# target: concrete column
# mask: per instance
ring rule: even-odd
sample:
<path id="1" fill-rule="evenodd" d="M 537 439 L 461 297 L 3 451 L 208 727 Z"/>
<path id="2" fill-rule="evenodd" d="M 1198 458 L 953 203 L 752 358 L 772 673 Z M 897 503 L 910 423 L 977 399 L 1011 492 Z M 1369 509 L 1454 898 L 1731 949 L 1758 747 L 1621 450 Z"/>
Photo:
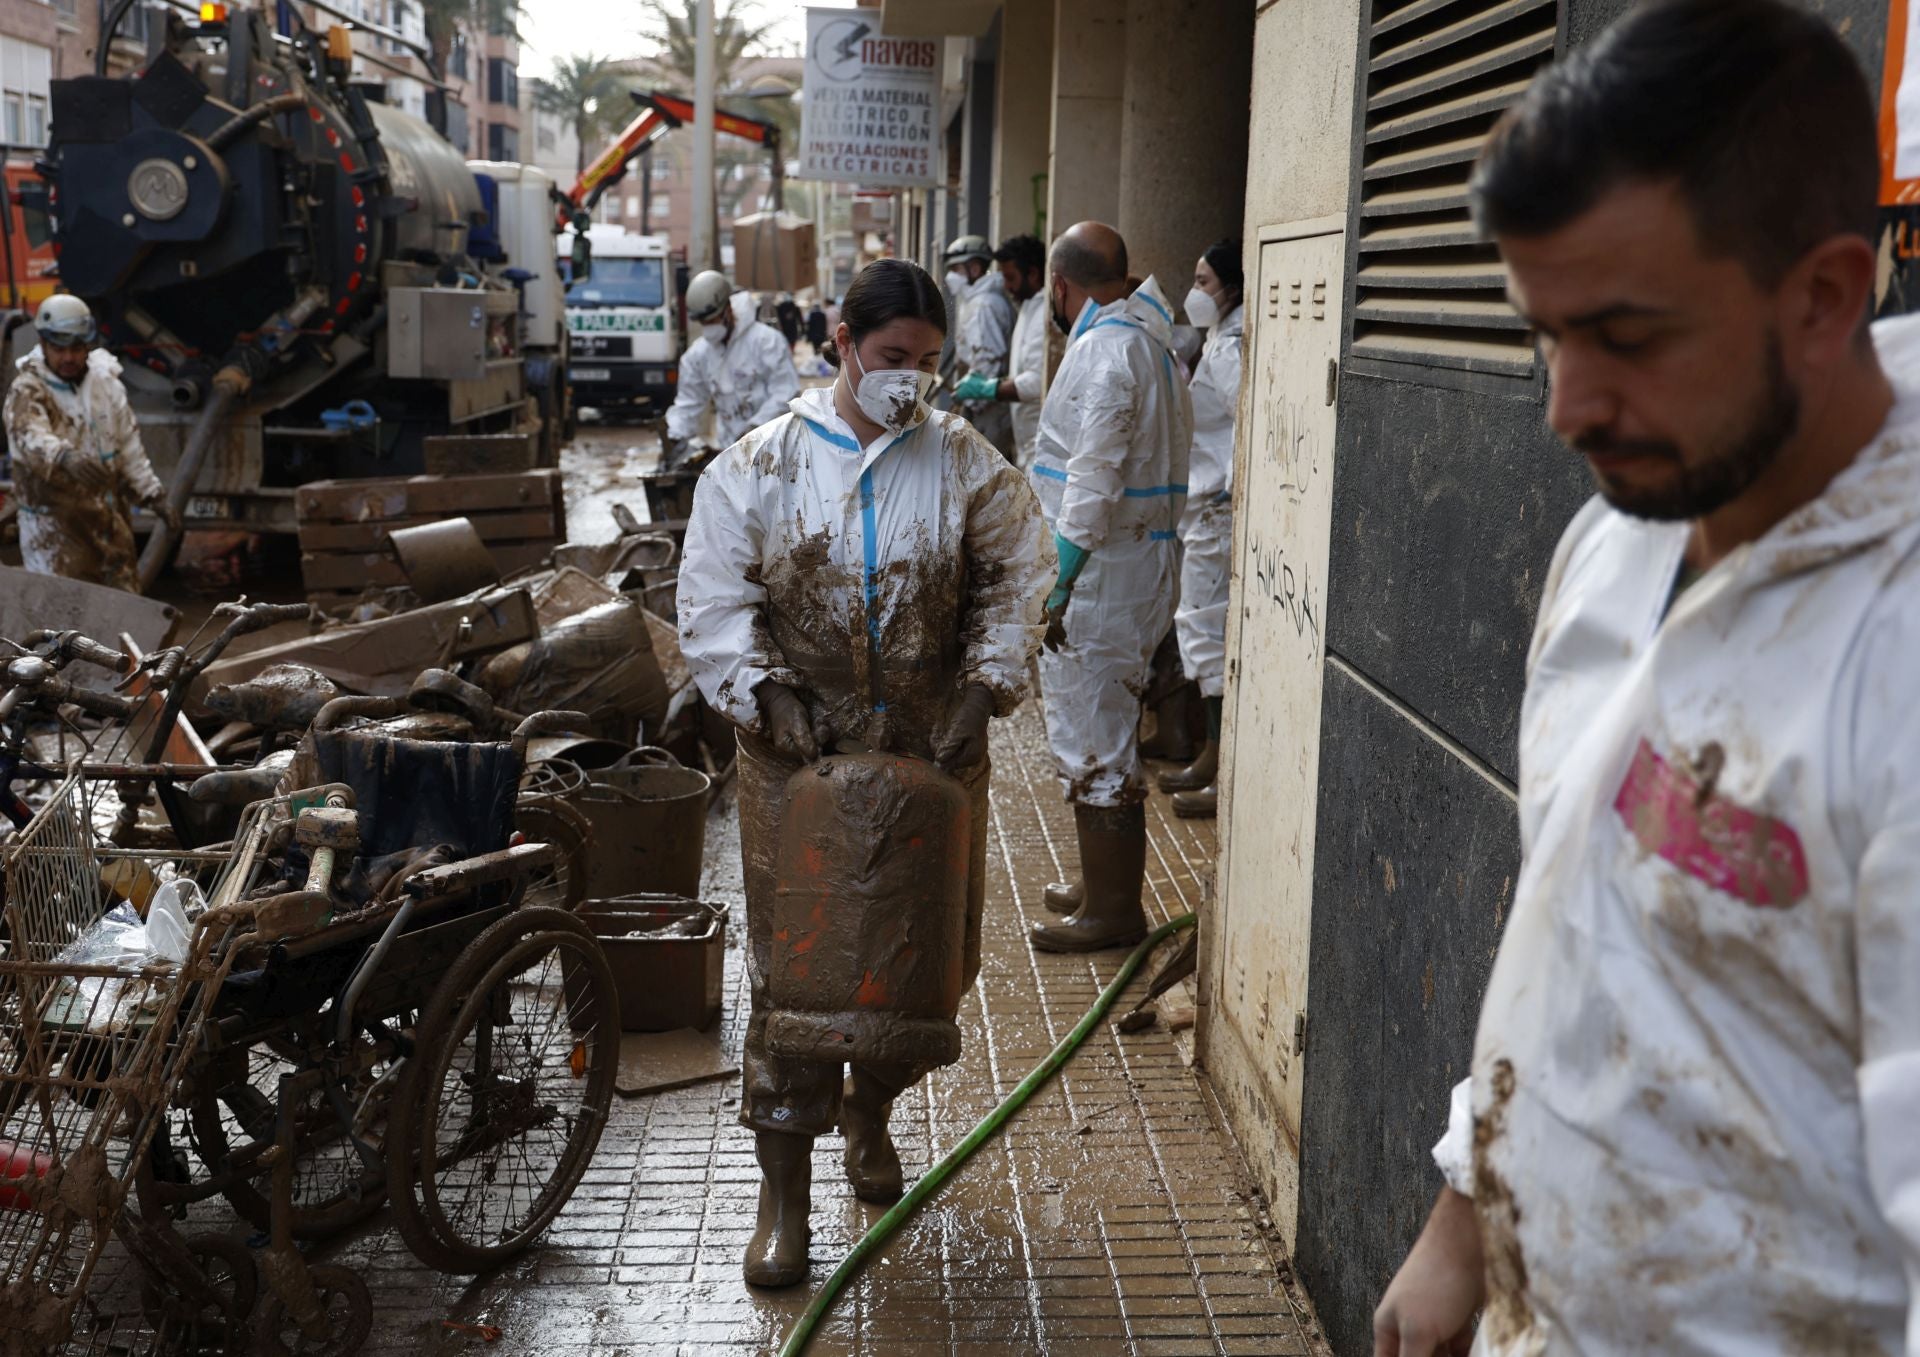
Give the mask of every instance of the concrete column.
<path id="1" fill-rule="evenodd" d="M 975 59 L 969 63 L 968 88 L 963 115 L 963 146 L 961 160 L 961 218 L 958 234 L 991 235 L 991 169 L 994 121 L 997 109 L 996 63 L 992 60 Z"/>
<path id="2" fill-rule="evenodd" d="M 1215 239 L 1241 236 L 1246 185 L 1254 0 L 1127 0 L 1123 113 L 1119 157 L 1117 225 L 1127 242 L 1132 273 L 1142 277 L 1154 274 L 1176 305 L 1190 284 L 1195 259 Z"/>
<path id="3" fill-rule="evenodd" d="M 1120 214 L 1120 158 L 1127 63 L 1127 13 L 1115 0 L 1056 0 L 1053 53 L 1054 67 L 1049 160 L 1049 201 L 1047 227 L 1050 238 L 1080 220 L 1098 220 L 1117 225 Z"/>
<path id="4" fill-rule="evenodd" d="M 1054 0 L 1005 0 L 1002 11 L 998 62 L 997 111 L 993 156 L 989 236 L 996 244 L 1014 234 L 1031 233 L 1046 239 L 1046 181 L 1038 185 L 1041 195 L 1036 203 L 1035 178 L 1048 175 L 1054 64 Z"/>

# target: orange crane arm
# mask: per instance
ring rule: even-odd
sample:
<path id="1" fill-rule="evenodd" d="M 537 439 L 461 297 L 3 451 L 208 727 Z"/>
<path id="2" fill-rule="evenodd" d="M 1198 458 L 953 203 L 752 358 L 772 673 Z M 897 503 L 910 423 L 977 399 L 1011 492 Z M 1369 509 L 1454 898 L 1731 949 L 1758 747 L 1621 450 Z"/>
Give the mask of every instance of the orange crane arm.
<path id="1" fill-rule="evenodd" d="M 668 93 L 632 91 L 632 97 L 642 106 L 639 114 L 610 146 L 587 167 L 566 197 L 572 209 L 591 209 L 605 189 L 620 176 L 632 159 L 672 129 L 695 120 L 694 102 Z M 715 129 L 767 147 L 772 157 L 776 207 L 779 202 L 781 179 L 780 129 L 771 123 L 716 110 Z M 566 226 L 570 211 L 562 215 L 560 225 Z"/>

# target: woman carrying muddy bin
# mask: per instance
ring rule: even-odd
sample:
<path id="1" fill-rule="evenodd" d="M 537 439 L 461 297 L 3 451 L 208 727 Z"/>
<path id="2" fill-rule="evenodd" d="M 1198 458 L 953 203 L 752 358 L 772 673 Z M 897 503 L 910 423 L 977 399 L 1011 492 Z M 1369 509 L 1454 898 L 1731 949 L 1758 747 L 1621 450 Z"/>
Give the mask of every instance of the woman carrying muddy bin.
<path id="1" fill-rule="evenodd" d="M 694 498 L 677 598 L 682 649 L 705 699 L 740 727 L 738 777 L 753 1009 L 743 1056 L 742 1122 L 755 1130 L 763 1181 L 744 1277 L 754 1285 L 787 1286 L 806 1277 L 811 1142 L 838 1124 L 846 1134 L 845 1171 L 861 1200 L 887 1203 L 902 1194 L 902 1170 L 886 1126 L 894 1099 L 933 1067 L 957 1058 L 957 1001 L 978 973 L 988 779 L 987 723 L 1023 700 L 1058 563 L 1036 499 L 1022 475 L 962 418 L 927 406 L 948 322 L 938 284 L 914 263 L 885 258 L 856 278 L 823 356 L 839 370 L 832 386 L 802 392 L 785 415 L 747 434 L 703 472 Z"/>

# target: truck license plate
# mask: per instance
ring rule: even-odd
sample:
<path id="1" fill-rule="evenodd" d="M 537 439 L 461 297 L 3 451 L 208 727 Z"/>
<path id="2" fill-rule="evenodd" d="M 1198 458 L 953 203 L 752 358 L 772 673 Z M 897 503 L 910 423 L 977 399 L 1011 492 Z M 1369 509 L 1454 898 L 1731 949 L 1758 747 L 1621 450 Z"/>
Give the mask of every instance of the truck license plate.
<path id="1" fill-rule="evenodd" d="M 232 517 L 231 501 L 227 497 L 211 496 L 193 496 L 187 500 L 185 517 L 195 519 L 228 519 Z"/>
<path id="2" fill-rule="evenodd" d="M 611 370 L 606 368 L 585 368 L 575 367 L 570 370 L 570 374 L 573 380 L 584 382 L 604 382 L 611 380 Z"/>

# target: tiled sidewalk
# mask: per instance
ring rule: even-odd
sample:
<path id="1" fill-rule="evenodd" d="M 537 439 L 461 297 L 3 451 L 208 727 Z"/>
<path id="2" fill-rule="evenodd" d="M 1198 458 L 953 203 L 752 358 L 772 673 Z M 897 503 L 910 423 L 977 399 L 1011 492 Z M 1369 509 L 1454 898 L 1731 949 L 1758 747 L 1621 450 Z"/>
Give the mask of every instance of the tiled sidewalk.
<path id="1" fill-rule="evenodd" d="M 1058 1357 L 1314 1353 L 1254 1218 L 1259 1212 L 1238 1154 L 1210 1118 L 1204 1096 L 1164 1026 L 1121 1038 L 1103 1023 L 1064 1071 L 915 1218 L 847 1294 L 808 1352 L 899 1357 L 1042 1353 Z M 614 1119 L 584 1184 L 542 1246 L 497 1275 L 476 1280 L 442 1277 L 419 1266 L 383 1221 L 325 1253 L 359 1266 L 374 1288 L 377 1316 L 369 1353 L 682 1355 L 772 1353 L 813 1292 L 883 1209 L 856 1202 L 842 1176 L 838 1135 L 816 1142 L 812 1284 L 781 1293 L 754 1293 L 740 1279 L 740 1257 L 752 1224 L 758 1177 L 750 1134 L 737 1124 L 738 1079 L 615 1103 Z M 1044 883 L 1075 862 L 1070 814 L 1053 782 L 1037 713 L 1030 710 L 998 729 L 983 973 L 963 1009 L 964 1058 L 900 1100 L 894 1131 L 911 1179 L 965 1135 L 1077 1021 L 1125 954 L 1080 958 L 1035 955 L 1024 940 Z M 1212 826 L 1175 821 L 1156 797 L 1148 878 L 1154 915 L 1164 919 L 1197 906 L 1213 850 Z M 737 842 L 730 801 L 711 819 L 707 895 L 740 902 Z M 730 964 L 726 1039 L 738 1049 L 747 1003 L 737 928 Z M 442 1319 L 499 1326 L 497 1343 L 441 1329 Z"/>

